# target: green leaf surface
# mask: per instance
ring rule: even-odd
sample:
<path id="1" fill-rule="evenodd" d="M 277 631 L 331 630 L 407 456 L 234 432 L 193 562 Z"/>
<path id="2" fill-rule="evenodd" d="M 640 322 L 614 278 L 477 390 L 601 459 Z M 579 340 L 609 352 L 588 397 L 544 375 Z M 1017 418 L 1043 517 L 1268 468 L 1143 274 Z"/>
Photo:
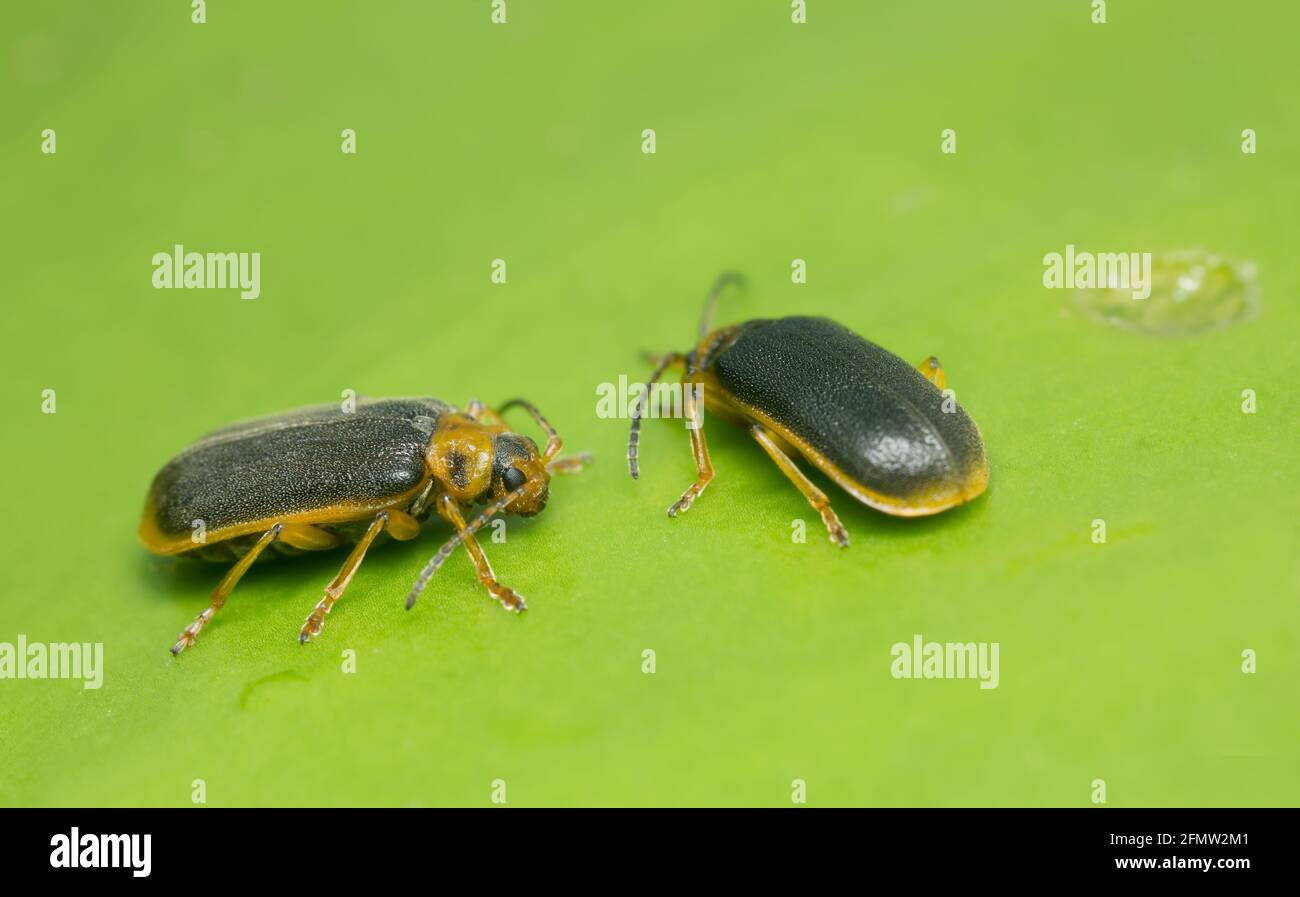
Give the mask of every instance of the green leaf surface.
<path id="1" fill-rule="evenodd" d="M 810 4 L 805 26 L 781 2 L 509 3 L 508 25 L 490 24 L 490 3 L 270 4 L 228 0 L 191 25 L 188 4 L 39 3 L 9 10 L 0 40 L 0 195 L 4 196 L 5 437 L 0 445 L 0 642 L 102 642 L 104 684 L 0 679 L 0 805 L 190 805 L 199 778 L 209 805 L 488 805 L 499 778 L 511 804 L 791 804 L 792 780 L 805 780 L 809 805 L 1089 805 L 1100 778 L 1110 806 L 1288 804 L 1300 802 L 1296 374 L 1300 141 L 1293 7 L 1195 2 L 1112 3 L 1107 25 L 1091 25 L 1087 3 Z M 338 399 L 348 388 L 366 396 L 429 394 L 457 403 L 527 395 L 595 465 L 555 483 L 544 515 L 508 522 L 506 544 L 484 543 L 500 577 L 530 600 L 519 618 L 491 602 L 458 551 L 409 614 L 405 591 L 448 532 L 433 522 L 418 541 L 373 550 L 317 641 L 300 647 L 297 629 L 343 560 L 339 551 L 255 567 L 191 652 L 167 654 L 177 632 L 202 609 L 223 568 L 148 556 L 134 531 L 154 471 L 199 434 L 237 419 Z M 824 313 L 913 362 L 934 353 L 986 438 L 992 482 L 985 498 L 930 520 L 893 520 L 860 505 L 820 477 L 854 542 L 843 552 L 827 543 L 817 516 L 743 431 L 711 418 L 706 427 L 718 478 L 684 518 L 663 513 L 695 474 L 680 421 L 648 421 L 635 483 L 624 466 L 627 421 L 596 416 L 598 385 L 647 375 L 641 352 L 689 349 L 705 290 L 722 269 L 745 271 L 752 286 L 723 300 L 719 320 Z M 1069 244 L 1097 251 L 1214 252 L 1256 265 L 1261 309 L 1255 318 L 1199 335 L 1157 337 L 1098 324 L 1064 291 L 1043 288 L 1043 256 Z M 260 251 L 261 295 L 151 288 L 151 256 L 179 243 L 198 251 Z M 999 643 L 1000 682 L 894 679 L 891 646 L 913 639 Z M 356 129 L 358 153 L 340 153 L 341 129 Z M 1258 131 L 1259 153 L 1241 153 L 1242 129 Z M 57 130 L 57 154 L 40 153 L 42 129 Z M 940 153 L 942 129 L 956 129 L 958 153 Z M 494 258 L 507 260 L 508 283 L 490 283 Z M 57 390 L 57 414 L 40 413 L 43 389 Z M 790 282 L 794 258 L 807 260 L 807 284 Z M 644 128 L 656 129 L 657 153 L 640 152 Z M 807 521 L 807 544 L 791 541 L 794 520 Z"/>

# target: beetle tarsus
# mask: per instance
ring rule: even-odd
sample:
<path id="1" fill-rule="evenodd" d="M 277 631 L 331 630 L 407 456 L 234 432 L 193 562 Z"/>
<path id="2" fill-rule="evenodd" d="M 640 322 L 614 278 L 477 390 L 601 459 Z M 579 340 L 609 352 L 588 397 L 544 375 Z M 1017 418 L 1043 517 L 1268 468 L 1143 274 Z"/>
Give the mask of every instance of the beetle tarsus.
<path id="1" fill-rule="evenodd" d="M 817 509 L 828 532 L 828 537 L 832 543 L 842 548 L 847 548 L 849 544 L 849 537 L 847 531 L 830 505 L 828 500 Z"/>
<path id="2" fill-rule="evenodd" d="M 527 610 L 526 602 L 523 596 L 508 587 L 494 581 L 485 584 L 491 594 L 501 603 L 504 608 L 517 614 Z"/>
<path id="3" fill-rule="evenodd" d="M 594 459 L 590 452 L 584 451 L 572 456 L 557 458 L 548 464 L 546 469 L 550 473 L 560 473 L 564 474 L 581 472 L 585 465 L 593 463 Z"/>
<path id="4" fill-rule="evenodd" d="M 301 644 L 307 643 L 312 637 L 320 634 L 322 628 L 320 624 L 315 622 L 310 616 L 300 629 L 299 640 Z"/>
<path id="5" fill-rule="evenodd" d="M 519 614 L 527 610 L 527 605 L 523 596 L 498 582 L 483 582 L 490 594 L 497 599 L 503 608 L 508 611 Z"/>
<path id="6" fill-rule="evenodd" d="M 677 502 L 670 506 L 667 511 L 669 517 L 675 517 L 689 510 L 695 501 L 702 493 L 712 478 L 712 470 L 711 466 L 705 471 L 701 470 L 701 478 L 684 492 Z M 707 463 L 707 456 L 704 462 Z"/>
<path id="7" fill-rule="evenodd" d="M 842 548 L 847 548 L 849 545 L 849 537 L 847 532 L 837 519 L 826 520 L 829 538 L 832 543 Z"/>
<path id="8" fill-rule="evenodd" d="M 192 623 L 181 632 L 176 643 L 169 651 L 175 657 L 185 649 L 194 645 L 198 635 L 215 613 L 215 608 L 210 606 L 200 613 Z"/>
<path id="9" fill-rule="evenodd" d="M 335 599 L 328 593 L 317 605 L 312 612 L 306 619 L 300 631 L 299 640 L 300 644 L 305 644 L 313 637 L 319 635 L 322 631 L 325 617 L 329 612 Z"/>

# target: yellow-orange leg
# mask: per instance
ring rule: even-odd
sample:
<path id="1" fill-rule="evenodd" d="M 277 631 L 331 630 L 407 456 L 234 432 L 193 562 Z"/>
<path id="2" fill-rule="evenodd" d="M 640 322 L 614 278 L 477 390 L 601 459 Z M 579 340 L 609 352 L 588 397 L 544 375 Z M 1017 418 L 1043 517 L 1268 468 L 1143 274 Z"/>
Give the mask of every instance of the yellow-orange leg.
<path id="1" fill-rule="evenodd" d="M 459 506 L 451 495 L 444 493 L 438 497 L 437 504 L 438 513 L 453 526 L 462 537 L 462 541 L 475 565 L 479 580 L 487 589 L 506 609 L 518 613 L 526 610 L 526 603 L 523 597 L 497 580 L 491 565 L 472 533 L 467 532 L 467 527 Z"/>
<path id="2" fill-rule="evenodd" d="M 755 424 L 750 426 L 750 432 L 786 476 L 800 491 L 812 506 L 821 516 L 831 541 L 841 547 L 847 547 L 849 540 L 847 532 L 831 507 L 828 497 L 815 485 L 807 477 L 781 449 L 770 432 L 762 426 Z"/>
<path id="3" fill-rule="evenodd" d="M 496 425 L 506 426 L 504 419 L 497 410 L 477 399 L 471 399 L 467 405 L 464 414 L 476 421 L 481 423 L 490 418 Z"/>
<path id="4" fill-rule="evenodd" d="M 404 511 L 393 509 L 378 513 L 355 546 L 336 577 L 325 589 L 325 594 L 306 619 L 300 631 L 299 642 L 304 644 L 312 637 L 320 634 L 326 617 L 343 594 L 363 560 L 368 549 L 380 532 L 386 528 L 395 540 L 404 541 L 417 537 L 420 530 L 419 522 Z"/>
<path id="5" fill-rule="evenodd" d="M 431 476 L 407 510 L 409 515 L 418 519 L 426 512 L 433 497 L 433 490 L 438 481 Z"/>
<path id="6" fill-rule="evenodd" d="M 697 479 L 667 511 L 671 518 L 688 510 L 714 477 L 714 472 L 708 452 L 706 439 L 703 430 L 703 408 L 700 404 L 698 390 L 684 378 L 683 383 L 684 411 L 690 434 L 693 455 L 697 470 Z"/>
<path id="7" fill-rule="evenodd" d="M 565 474 L 581 472 L 587 464 L 592 463 L 594 459 L 590 452 L 582 452 L 577 455 L 559 458 L 552 461 L 547 465 L 548 472 Z"/>
<path id="8" fill-rule="evenodd" d="M 936 356 L 930 356 L 916 366 L 918 371 L 933 383 L 942 391 L 945 387 L 945 376 L 943 368 Z"/>
<path id="9" fill-rule="evenodd" d="M 198 635 L 225 602 L 243 575 L 269 545 L 278 539 L 283 528 L 281 524 L 276 524 L 262 535 L 260 539 L 244 554 L 226 574 L 212 593 L 210 606 L 200 613 L 192 623 L 182 631 L 171 651 L 172 655 L 177 655 L 186 648 L 193 646 Z"/>

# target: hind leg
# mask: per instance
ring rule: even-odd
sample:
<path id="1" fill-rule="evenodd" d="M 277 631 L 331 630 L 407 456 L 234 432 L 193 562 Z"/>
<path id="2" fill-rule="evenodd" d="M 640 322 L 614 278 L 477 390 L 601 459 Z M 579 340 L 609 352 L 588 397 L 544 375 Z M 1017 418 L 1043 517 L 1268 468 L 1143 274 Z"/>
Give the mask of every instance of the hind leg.
<path id="1" fill-rule="evenodd" d="M 750 426 L 750 432 L 786 476 L 800 491 L 812 506 L 821 516 L 831 541 L 841 547 L 847 547 L 849 540 L 847 532 L 831 507 L 829 499 L 797 466 L 780 448 L 770 432 L 758 424 Z"/>
<path id="2" fill-rule="evenodd" d="M 263 534 L 260 538 L 235 564 L 225 575 L 213 592 L 210 605 L 187 627 L 181 632 L 176 643 L 171 649 L 172 655 L 177 655 L 186 648 L 193 646 L 199 634 L 225 602 L 246 571 L 269 545 L 278 539 L 283 528 L 281 524 L 276 524 Z"/>
<path id="3" fill-rule="evenodd" d="M 262 535 L 225 575 L 212 594 L 211 604 L 181 633 L 171 651 L 174 656 L 194 644 L 197 636 L 224 604 L 244 574 L 264 551 L 276 541 L 304 551 L 325 550 L 337 546 L 341 541 L 338 536 L 317 527 L 305 524 L 277 523 Z"/>

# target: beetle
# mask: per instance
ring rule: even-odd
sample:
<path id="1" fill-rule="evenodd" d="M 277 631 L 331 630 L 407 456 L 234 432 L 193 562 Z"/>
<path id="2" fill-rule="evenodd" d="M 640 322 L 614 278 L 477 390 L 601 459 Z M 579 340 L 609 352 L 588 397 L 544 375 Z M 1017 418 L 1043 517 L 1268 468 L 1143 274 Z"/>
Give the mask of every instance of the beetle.
<path id="1" fill-rule="evenodd" d="M 408 595 L 406 605 L 410 609 L 434 572 L 459 544 L 465 544 L 481 583 L 508 611 L 525 611 L 524 597 L 500 583 L 473 534 L 499 512 L 531 517 L 546 507 L 551 473 L 579 471 L 590 455 L 559 458 L 563 440 L 532 403 L 516 397 L 494 409 L 474 399 L 462 410 L 432 397 L 357 401 L 354 407 L 319 405 L 239 423 L 211 432 L 170 460 L 153 479 L 139 527 L 140 542 L 153 554 L 235 562 L 212 593 L 211 604 L 178 636 L 173 655 L 192 645 L 250 567 L 263 553 L 293 555 L 354 544 L 351 552 L 300 630 L 300 644 L 321 633 L 326 616 L 343 594 L 373 542 L 383 534 L 401 542 L 416 538 L 426 517 L 434 511 L 457 531 L 428 563 Z M 526 410 L 548 438 L 542 451 L 531 438 L 511 432 L 501 414 L 516 405 Z M 467 524 L 466 513 L 474 504 L 487 504 L 486 510 Z"/>
<path id="2" fill-rule="evenodd" d="M 791 456 L 802 457 L 855 499 L 888 515 L 913 517 L 936 514 L 979 497 L 988 487 L 989 469 L 982 437 L 975 422 L 945 389 L 944 370 L 934 355 L 915 366 L 827 318 L 804 317 L 752 320 L 711 330 L 711 323 L 718 295 L 727 284 L 745 282 L 739 274 L 722 274 L 707 297 L 695 347 L 690 352 L 662 355 L 633 409 L 628 448 L 629 473 L 639 478 L 638 447 L 641 421 L 652 390 L 669 367 L 682 366 L 682 407 L 688 423 L 697 479 L 667 511 L 671 518 L 687 511 L 715 476 L 703 430 L 703 410 L 744 426 L 822 518 L 832 543 L 847 548 L 848 535 L 826 496 L 798 467 Z"/>

